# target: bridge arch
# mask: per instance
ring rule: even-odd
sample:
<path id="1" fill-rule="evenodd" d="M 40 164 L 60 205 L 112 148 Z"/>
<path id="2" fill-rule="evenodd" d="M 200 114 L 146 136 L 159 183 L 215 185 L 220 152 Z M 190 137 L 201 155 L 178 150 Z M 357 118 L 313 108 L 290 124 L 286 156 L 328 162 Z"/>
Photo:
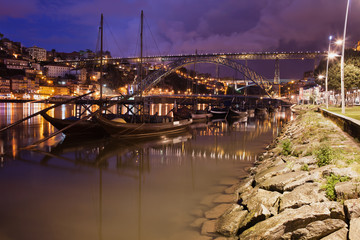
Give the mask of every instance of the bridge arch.
<path id="1" fill-rule="evenodd" d="M 229 59 L 224 57 L 216 56 L 202 57 L 204 56 L 198 57 L 192 57 L 182 58 L 164 66 L 164 68 L 158 70 L 152 74 L 148 75 L 143 81 L 142 88 L 144 91 L 148 90 L 154 86 L 158 83 L 164 78 L 174 71 L 175 71 L 184 66 L 196 63 L 203 63 L 218 64 L 229 67 L 241 73 L 249 80 L 250 80 L 258 86 L 265 90 L 265 91 L 270 97 L 270 90 L 272 87 L 271 83 L 262 76 L 241 63 Z"/>

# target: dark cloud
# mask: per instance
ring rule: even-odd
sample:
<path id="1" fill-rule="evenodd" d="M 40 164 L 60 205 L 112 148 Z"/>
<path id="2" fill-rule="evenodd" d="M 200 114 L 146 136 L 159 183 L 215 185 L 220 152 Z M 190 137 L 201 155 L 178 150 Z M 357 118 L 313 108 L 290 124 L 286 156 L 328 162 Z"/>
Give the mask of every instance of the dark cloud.
<path id="1" fill-rule="evenodd" d="M 194 53 L 196 48 L 200 52 L 279 51 L 318 50 L 322 51 L 327 49 L 327 39 L 329 35 L 342 36 L 345 16 L 346 0 L 241 0 L 116 0 L 0 0 L 1 5 L 0 12 L 1 31 L 7 36 L 28 45 L 35 44 L 50 49 L 54 48 L 60 51 L 70 51 L 84 49 L 95 49 L 100 18 L 100 14 L 104 12 L 107 48 L 116 56 L 128 56 L 137 54 L 139 33 L 140 11 L 144 10 L 146 21 L 145 29 L 147 54 L 169 53 Z M 360 17 L 357 13 L 360 9 L 360 1 L 352 1 L 349 18 L 347 45 L 352 47 L 360 38 L 360 33 L 357 29 L 360 21 Z"/>

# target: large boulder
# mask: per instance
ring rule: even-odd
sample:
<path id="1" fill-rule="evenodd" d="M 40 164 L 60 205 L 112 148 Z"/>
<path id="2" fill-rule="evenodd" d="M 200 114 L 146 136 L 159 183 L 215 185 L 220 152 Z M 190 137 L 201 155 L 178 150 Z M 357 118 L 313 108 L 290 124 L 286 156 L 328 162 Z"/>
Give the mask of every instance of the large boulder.
<path id="1" fill-rule="evenodd" d="M 356 218 L 360 218 L 360 199 L 349 199 L 351 200 L 346 200 L 344 203 L 345 211 L 347 219 L 351 220 L 352 219 Z"/>
<path id="2" fill-rule="evenodd" d="M 355 199 L 360 197 L 360 190 L 359 183 L 351 182 L 340 182 L 335 185 L 335 192 L 338 200 L 339 199 L 345 199 L 343 200 L 350 199 Z"/>
<path id="3" fill-rule="evenodd" d="M 215 227 L 216 225 L 216 230 L 217 232 L 222 234 L 225 236 L 235 236 L 239 229 L 240 224 L 243 222 L 248 212 L 245 210 L 240 206 L 236 204 L 233 204 L 217 221 Z"/>
<path id="4" fill-rule="evenodd" d="M 326 236 L 339 230 L 339 229 L 346 228 L 347 224 L 342 220 L 338 219 L 327 219 L 320 221 L 316 221 L 309 224 L 304 228 L 298 229 L 295 231 L 288 234 L 289 235 L 289 239 L 318 239 Z"/>
<path id="5" fill-rule="evenodd" d="M 278 214 L 278 206 L 279 198 L 281 194 L 277 192 L 269 191 L 256 187 L 251 191 L 247 193 L 240 195 L 241 204 L 242 204 L 247 207 L 248 211 L 251 212 L 257 209 L 259 204 L 261 204 L 270 211 L 272 215 L 274 215 Z"/>
<path id="6" fill-rule="evenodd" d="M 264 181 L 267 179 L 277 175 L 287 173 L 293 171 L 289 168 L 288 168 L 286 163 L 281 163 L 281 164 L 267 168 L 260 172 L 255 175 L 255 179 L 256 183 L 259 183 Z"/>
<path id="7" fill-rule="evenodd" d="M 342 206 L 338 203 L 330 204 L 326 202 L 322 203 L 317 203 L 309 205 L 306 205 L 296 209 L 286 209 L 278 215 L 274 216 L 256 224 L 256 225 L 246 230 L 240 235 L 240 239 L 281 239 L 285 234 L 285 236 L 299 229 L 306 228 L 309 224 L 317 221 L 321 221 L 332 218 L 341 217 L 341 210 L 338 209 Z"/>
<path id="8" fill-rule="evenodd" d="M 282 193 L 286 190 L 286 191 L 290 191 L 296 187 L 301 185 L 305 183 L 306 182 L 306 178 L 309 174 L 310 173 L 306 172 L 300 171 L 302 172 L 291 172 L 276 176 L 268 179 L 263 182 L 260 183 L 259 186 L 264 189 L 272 191 L 276 191 Z"/>
<path id="9" fill-rule="evenodd" d="M 349 177 L 353 179 L 359 177 L 359 174 L 356 172 L 351 169 L 353 168 L 340 168 L 335 167 L 328 169 L 325 171 L 323 173 L 324 176 L 330 176 L 331 174 L 343 177 Z"/>
<path id="10" fill-rule="evenodd" d="M 322 240 L 347 240 L 348 230 L 348 228 L 346 227 L 343 228 L 330 234 L 323 238 L 320 239 Z"/>
<path id="11" fill-rule="evenodd" d="M 359 240 L 360 238 L 360 218 L 354 218 L 356 219 L 352 219 L 350 222 L 349 235 L 349 239 L 352 240 Z"/>
<path id="12" fill-rule="evenodd" d="M 232 206 L 232 204 L 220 204 L 209 210 L 205 212 L 205 217 L 209 219 L 215 219 L 221 216 L 228 208 Z"/>
<path id="13" fill-rule="evenodd" d="M 300 186 L 294 189 L 293 191 L 289 192 L 285 192 L 280 198 L 280 206 L 279 211 L 281 212 L 288 208 L 296 208 L 300 207 L 304 205 L 308 205 L 312 203 L 318 202 L 322 202 L 327 201 L 327 199 L 325 195 L 325 192 L 320 189 L 320 184 L 318 183 L 307 183 L 305 184 Z"/>
<path id="14" fill-rule="evenodd" d="M 254 225 L 259 222 L 264 220 L 270 217 L 271 215 L 270 211 L 262 204 L 257 204 L 246 216 L 244 220 L 240 223 L 239 227 L 240 231 L 248 228 Z"/>

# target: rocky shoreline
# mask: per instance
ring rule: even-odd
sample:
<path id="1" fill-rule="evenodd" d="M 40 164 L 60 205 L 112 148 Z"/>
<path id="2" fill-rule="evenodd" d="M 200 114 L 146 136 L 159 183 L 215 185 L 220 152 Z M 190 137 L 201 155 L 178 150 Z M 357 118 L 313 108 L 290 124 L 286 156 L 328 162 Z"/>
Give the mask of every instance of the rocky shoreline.
<path id="1" fill-rule="evenodd" d="M 346 134 L 332 122 L 320 114 L 308 109 L 298 109 L 300 114 L 283 128 L 282 132 L 259 158 L 254 167 L 250 169 L 250 176 L 235 182 L 228 182 L 228 187 L 223 191 L 223 195 L 213 197 L 212 201 L 217 204 L 211 209 L 199 214 L 199 218 L 192 223 L 191 227 L 200 227 L 202 235 L 201 239 L 322 239 L 330 240 L 347 239 L 360 239 L 360 149 L 359 144 Z"/>

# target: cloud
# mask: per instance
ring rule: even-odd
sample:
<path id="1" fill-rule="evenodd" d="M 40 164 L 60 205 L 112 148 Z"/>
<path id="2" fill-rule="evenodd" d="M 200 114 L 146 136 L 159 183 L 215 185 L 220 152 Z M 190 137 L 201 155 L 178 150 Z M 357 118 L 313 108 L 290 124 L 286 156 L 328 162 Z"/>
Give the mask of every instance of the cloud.
<path id="1" fill-rule="evenodd" d="M 9 18 L 24 18 L 29 16 L 30 15 L 38 13 L 38 10 L 36 6 L 36 0 L 1 0 L 0 3 L 0 19 Z"/>

